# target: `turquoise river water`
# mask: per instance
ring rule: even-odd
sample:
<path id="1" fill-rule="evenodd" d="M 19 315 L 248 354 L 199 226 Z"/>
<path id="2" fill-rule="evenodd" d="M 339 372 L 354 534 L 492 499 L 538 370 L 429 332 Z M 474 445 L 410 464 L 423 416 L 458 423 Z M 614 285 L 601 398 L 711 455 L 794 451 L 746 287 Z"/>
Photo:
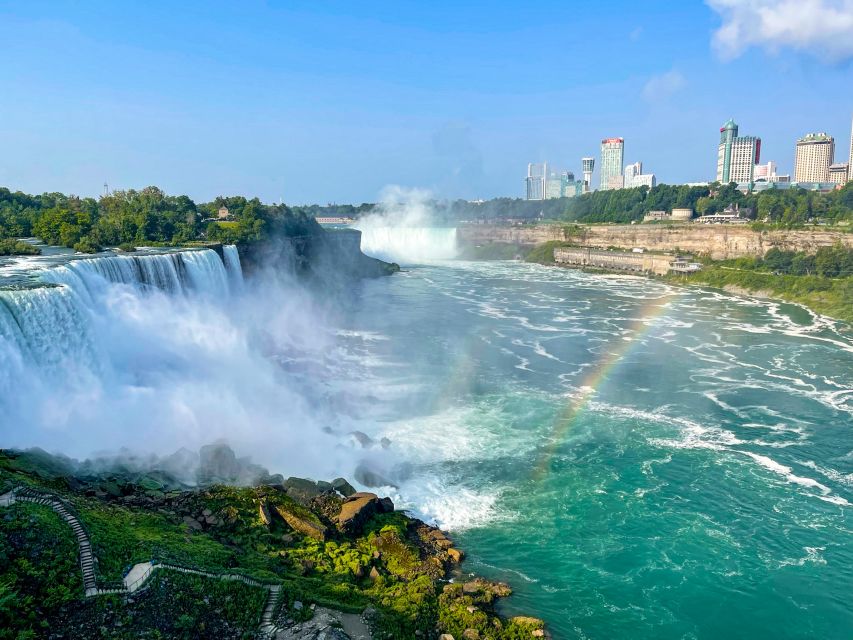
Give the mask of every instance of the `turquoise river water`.
<path id="1" fill-rule="evenodd" d="M 853 341 L 843 329 L 796 306 L 754 300 L 696 288 L 677 288 L 642 278 L 599 275 L 513 262 L 449 262 L 411 268 L 392 278 L 368 283 L 346 312 L 352 350 L 361 349 L 364 385 L 373 392 L 357 411 L 372 436 L 389 438 L 401 458 L 400 500 L 446 525 L 469 556 L 464 569 L 508 582 L 515 588 L 503 611 L 544 617 L 556 638 L 851 638 L 853 629 Z"/>

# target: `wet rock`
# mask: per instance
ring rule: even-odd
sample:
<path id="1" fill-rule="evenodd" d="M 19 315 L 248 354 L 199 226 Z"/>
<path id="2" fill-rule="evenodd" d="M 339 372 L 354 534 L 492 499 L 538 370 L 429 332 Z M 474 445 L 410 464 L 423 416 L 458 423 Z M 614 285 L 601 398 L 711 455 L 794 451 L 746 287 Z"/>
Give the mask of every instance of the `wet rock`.
<path id="1" fill-rule="evenodd" d="M 380 511 L 384 513 L 392 513 L 394 510 L 394 505 L 392 500 L 388 497 L 384 497 L 380 499 Z"/>
<path id="2" fill-rule="evenodd" d="M 321 495 L 323 492 L 314 481 L 308 479 L 293 477 L 289 477 L 284 483 L 284 487 L 287 495 L 299 502 L 306 505 L 310 504 L 311 500 Z"/>
<path id="3" fill-rule="evenodd" d="M 199 452 L 198 482 L 202 485 L 221 483 L 226 484 L 233 484 L 237 482 L 240 476 L 241 468 L 232 449 L 222 443 L 202 446 Z"/>
<path id="4" fill-rule="evenodd" d="M 394 483 L 380 474 L 370 469 L 364 465 L 359 465 L 354 472 L 354 476 L 357 481 L 365 486 L 373 488 L 378 487 L 383 487 L 387 486 L 396 487 Z"/>
<path id="5" fill-rule="evenodd" d="M 348 497 L 356 493 L 356 489 L 345 479 L 341 477 L 335 479 L 330 483 L 332 488 L 343 496 Z"/>
<path id="6" fill-rule="evenodd" d="M 271 522 L 271 516 L 269 508 L 265 502 L 261 501 L 259 505 L 259 516 L 264 525 L 268 526 Z"/>
<path id="7" fill-rule="evenodd" d="M 447 549 L 447 553 L 451 561 L 455 563 L 461 563 L 464 557 L 464 554 L 461 550 L 454 548 Z"/>
<path id="8" fill-rule="evenodd" d="M 377 514 L 382 512 L 382 505 L 376 494 L 363 492 L 353 494 L 344 501 L 337 519 L 338 528 L 347 535 L 359 535 L 368 521 Z"/>
<path id="9" fill-rule="evenodd" d="M 283 504 L 274 506 L 274 511 L 293 529 L 299 533 L 318 540 L 324 540 L 327 532 L 325 528 L 314 515 L 301 509 L 296 509 L 289 505 Z"/>

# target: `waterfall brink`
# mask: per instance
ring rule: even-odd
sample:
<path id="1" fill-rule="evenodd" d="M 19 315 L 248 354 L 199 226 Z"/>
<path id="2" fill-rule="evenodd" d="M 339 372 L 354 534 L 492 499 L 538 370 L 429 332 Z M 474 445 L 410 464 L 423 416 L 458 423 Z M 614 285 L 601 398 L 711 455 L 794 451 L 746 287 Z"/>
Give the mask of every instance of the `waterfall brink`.
<path id="1" fill-rule="evenodd" d="M 372 257 L 404 264 L 419 264 L 433 261 L 454 259 L 457 255 L 456 228 L 438 227 L 374 226 L 368 224 L 361 228 L 362 234 L 361 248 L 364 253 Z"/>
<path id="2" fill-rule="evenodd" d="M 220 297 L 226 297 L 230 290 L 230 282 L 237 282 L 238 278 L 226 270 L 226 265 L 215 251 L 208 249 L 136 256 L 116 255 L 73 260 L 61 266 L 44 271 L 41 275 L 41 281 L 68 286 L 82 295 L 90 297 L 102 289 L 105 283 L 130 285 L 141 290 L 152 288 L 172 294 L 186 294 L 194 292 Z M 238 281 L 243 282 L 241 272 Z"/>
<path id="3" fill-rule="evenodd" d="M 156 290 L 178 297 L 200 295 L 216 300 L 226 299 L 232 291 L 242 287 L 242 277 L 236 247 L 224 247 L 225 262 L 214 250 L 206 249 L 134 256 L 114 255 L 70 260 L 66 263 L 42 271 L 38 277 L 46 286 L 0 289 L 0 359 L 13 358 L 52 369 L 70 360 L 94 370 L 98 370 L 97 341 L 94 337 L 93 320 L 103 306 L 101 300 L 112 285 L 127 285 L 140 295 Z"/>

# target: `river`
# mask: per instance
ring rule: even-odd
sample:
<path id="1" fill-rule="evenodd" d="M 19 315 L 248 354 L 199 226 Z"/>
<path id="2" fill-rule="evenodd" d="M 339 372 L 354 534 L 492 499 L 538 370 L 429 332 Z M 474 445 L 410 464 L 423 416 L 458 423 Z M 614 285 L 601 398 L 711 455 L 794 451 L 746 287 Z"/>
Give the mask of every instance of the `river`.
<path id="1" fill-rule="evenodd" d="M 853 439 L 853 340 L 845 329 L 800 307 L 697 288 L 678 288 L 639 277 L 598 275 L 516 262 L 446 261 L 455 239 L 452 231 L 396 233 L 366 232 L 363 247 L 406 266 L 395 276 L 362 282 L 325 303 L 293 282 L 244 284 L 232 248 L 221 258 L 211 251 L 141 255 L 134 266 L 128 257 L 8 261 L 4 267 L 15 283 L 0 290 L 0 398 L 4 446 L 40 446 L 79 455 L 130 448 L 163 453 L 223 438 L 276 471 L 326 478 L 367 469 L 386 480 L 397 504 L 444 525 L 469 556 L 462 569 L 511 583 L 516 595 L 501 604 L 505 613 L 542 616 L 555 638 L 849 638 L 853 632 Z"/>

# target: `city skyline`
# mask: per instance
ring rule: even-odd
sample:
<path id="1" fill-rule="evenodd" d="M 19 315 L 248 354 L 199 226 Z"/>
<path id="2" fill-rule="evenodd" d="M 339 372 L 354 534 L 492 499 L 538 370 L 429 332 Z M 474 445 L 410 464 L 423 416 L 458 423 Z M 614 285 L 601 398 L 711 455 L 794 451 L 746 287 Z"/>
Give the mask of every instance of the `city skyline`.
<path id="1" fill-rule="evenodd" d="M 792 21 L 795 7 L 809 6 L 816 22 L 791 34 L 762 29 L 763 14 L 736 0 L 680 3 L 651 2 L 640 12 L 622 0 L 576 11 L 559 3 L 546 3 L 547 25 L 500 2 L 487 11 L 472 5 L 403 3 L 370 11 L 339 5 L 316 6 L 304 3 L 233 6 L 213 4 L 203 10 L 156 1 L 140 7 L 107 3 L 35 2 L 20 6 L 0 2 L 0 37 L 7 67 L 0 76 L 0 144 L 16 153 L 0 165 L 0 185 L 29 192 L 58 191 L 97 196 L 106 181 L 114 188 L 140 188 L 150 184 L 203 201 L 224 194 L 256 195 L 266 202 L 314 203 L 375 201 L 387 184 L 424 188 L 441 198 L 523 197 L 518 166 L 550 159 L 581 175 L 580 156 L 597 156 L 601 138 L 615 134 L 628 141 L 628 159 L 644 161 L 663 183 L 699 182 L 713 179 L 714 129 L 732 115 L 749 132 L 762 138 L 761 157 L 775 161 L 781 174 L 793 174 L 794 142 L 809 131 L 826 131 L 836 139 L 837 163 L 850 147 L 852 28 L 820 23 L 827 0 L 774 2 L 773 17 L 780 25 Z M 602 66 L 581 64 L 589 52 L 606 47 L 610 53 Z M 551 60 L 552 65 L 529 65 L 530 59 Z M 554 63 L 567 72 L 553 74 Z"/>

